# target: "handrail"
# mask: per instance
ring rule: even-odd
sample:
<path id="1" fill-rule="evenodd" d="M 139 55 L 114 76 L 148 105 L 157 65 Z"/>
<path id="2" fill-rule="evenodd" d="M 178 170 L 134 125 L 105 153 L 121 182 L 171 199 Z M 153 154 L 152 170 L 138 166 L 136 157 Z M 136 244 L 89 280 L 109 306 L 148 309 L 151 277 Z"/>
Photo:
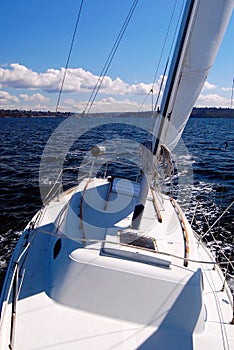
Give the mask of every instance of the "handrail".
<path id="1" fill-rule="evenodd" d="M 187 267 L 188 265 L 189 247 L 189 237 L 186 225 L 180 208 L 176 201 L 175 202 L 174 198 L 170 198 L 170 200 L 172 204 L 176 210 L 178 217 L 180 220 L 181 226 L 183 231 L 185 244 L 185 249 L 184 266 Z"/>
<path id="2" fill-rule="evenodd" d="M 18 258 L 14 263 L 14 269 L 8 293 L 6 300 L 8 304 L 10 298 L 11 292 L 12 290 L 12 306 L 11 317 L 10 336 L 10 340 L 9 349 L 13 350 L 14 348 L 14 336 L 15 332 L 16 312 L 16 305 L 18 297 L 19 275 L 19 271 L 20 263 L 23 257 L 27 251 L 30 245 L 30 241 L 21 253 Z"/>
<path id="3" fill-rule="evenodd" d="M 19 272 L 18 264 L 17 262 L 15 265 L 15 266 L 13 282 L 12 291 L 12 305 L 11 318 L 10 337 L 10 341 L 9 348 L 12 350 L 13 350 L 14 346 L 15 325 L 16 317 L 16 305 L 18 293 Z"/>
<path id="4" fill-rule="evenodd" d="M 83 190 L 80 203 L 80 227 L 82 231 L 83 237 L 82 244 L 86 243 L 87 240 L 84 226 L 83 219 L 83 208 L 84 196 L 89 184 L 91 180 L 91 178 L 89 178 Z"/>
<path id="5" fill-rule="evenodd" d="M 155 190 L 151 188 L 151 192 L 153 197 L 153 202 L 154 206 L 158 219 L 159 222 L 162 223 L 162 218 L 159 207 L 158 206 L 156 196 L 154 191 Z"/>

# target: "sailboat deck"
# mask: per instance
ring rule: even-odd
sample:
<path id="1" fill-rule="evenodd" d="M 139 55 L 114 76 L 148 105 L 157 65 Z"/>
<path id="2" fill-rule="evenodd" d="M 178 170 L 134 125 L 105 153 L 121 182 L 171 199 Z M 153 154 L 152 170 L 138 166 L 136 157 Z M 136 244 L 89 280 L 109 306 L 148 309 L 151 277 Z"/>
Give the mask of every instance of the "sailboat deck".
<path id="1" fill-rule="evenodd" d="M 233 347 L 234 339 L 231 333 L 233 326 L 228 324 L 232 318 L 230 303 L 226 291 L 221 292 L 222 281 L 218 270 L 213 270 L 213 264 L 201 265 L 190 262 L 186 268 L 184 264 L 184 238 L 180 220 L 169 198 L 156 195 L 163 221 L 159 223 L 151 192 L 148 196 L 144 218 L 138 236 L 150 237 L 155 240 L 155 251 L 120 242 L 120 235 L 127 232 L 135 233 L 129 226 L 133 210 L 134 200 L 125 206 L 120 217 L 113 210 L 118 203 L 110 196 L 108 206 L 101 211 L 102 215 L 110 215 L 107 227 L 103 228 L 93 217 L 91 226 L 86 217 L 97 210 L 98 198 L 100 207 L 105 208 L 108 181 L 96 179 L 92 181 L 84 194 L 82 225 L 80 215 L 80 201 L 79 190 L 84 191 L 85 184 L 75 191 L 66 194 L 58 201 L 52 202 L 41 215 L 41 222 L 34 233 L 33 244 L 29 250 L 24 266 L 21 270 L 20 289 L 17 302 L 14 344 L 14 350 L 57 349 L 74 349 L 153 349 L 155 344 L 160 343 L 160 348 L 187 349 L 198 349 L 215 345 L 220 347 L 225 343 L 227 349 Z M 8 348 L 9 341 L 11 312 L 11 302 L 4 309 L 4 321 L 1 325 L 1 329 L 7 336 L 1 339 L 0 349 Z M 195 256 L 193 249 L 198 244 L 190 231 L 190 257 L 205 260 L 211 260 L 203 246 L 199 245 L 199 256 Z M 61 250 L 56 258 L 53 257 L 53 248 L 60 236 L 62 240 Z M 69 226 L 73 231 L 66 232 L 65 218 L 73 223 Z M 80 243 L 84 233 L 88 241 L 85 246 Z M 128 195 L 121 193 L 117 200 L 126 200 Z M 99 183 L 100 191 L 91 192 Z M 59 223 L 59 230 L 54 228 L 53 222 Z M 88 206 L 90 196 L 94 207 Z M 90 242 L 94 233 L 96 242 Z M 212 307 L 212 312 L 208 311 L 213 304 L 219 307 Z M 59 214 L 62 208 L 63 215 Z M 166 216 L 167 211 L 170 221 Z"/>

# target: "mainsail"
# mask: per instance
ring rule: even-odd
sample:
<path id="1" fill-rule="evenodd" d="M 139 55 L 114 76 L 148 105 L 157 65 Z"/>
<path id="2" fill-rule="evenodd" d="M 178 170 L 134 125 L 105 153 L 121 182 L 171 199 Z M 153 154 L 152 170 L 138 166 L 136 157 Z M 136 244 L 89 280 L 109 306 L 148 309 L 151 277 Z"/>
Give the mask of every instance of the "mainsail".
<path id="1" fill-rule="evenodd" d="M 159 158 L 162 149 L 161 144 L 167 150 L 172 151 L 180 139 L 193 107 L 199 95 L 214 61 L 223 37 L 231 15 L 234 4 L 234 0 L 187 0 L 184 11 L 183 20 L 181 24 L 170 69 L 162 100 L 160 112 L 160 116 L 157 120 L 153 134 L 153 139 L 151 147 L 153 153 Z M 146 171 L 142 182 L 137 205 L 135 207 L 132 224 L 135 229 L 139 227 L 145 204 L 152 175 Z"/>
<path id="2" fill-rule="evenodd" d="M 181 25 L 168 77 L 163 96 L 161 105 L 159 122 L 157 122 L 154 132 L 155 141 L 153 143 L 153 150 L 154 154 L 158 154 L 161 144 L 165 144 L 170 151 L 175 147 L 179 140 L 195 103 L 206 80 L 208 74 L 213 64 L 231 15 L 234 4 L 234 0 L 188 0 L 185 8 L 184 19 Z"/>

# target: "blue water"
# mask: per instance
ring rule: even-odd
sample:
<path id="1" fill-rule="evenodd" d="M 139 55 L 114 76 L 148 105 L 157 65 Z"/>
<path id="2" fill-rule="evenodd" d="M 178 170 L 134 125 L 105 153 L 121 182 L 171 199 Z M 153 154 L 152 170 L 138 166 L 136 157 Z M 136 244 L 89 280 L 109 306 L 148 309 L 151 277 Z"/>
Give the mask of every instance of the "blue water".
<path id="1" fill-rule="evenodd" d="M 0 167 L 0 202 L 1 206 L 0 223 L 0 262 L 8 262 L 13 249 L 22 230 L 42 204 L 39 186 L 39 169 L 44 148 L 49 149 L 50 153 L 46 155 L 46 171 L 40 183 L 42 192 L 54 181 L 57 173 L 53 170 L 60 164 L 63 168 L 75 167 L 80 164 L 89 153 L 90 148 L 97 143 L 105 143 L 107 147 L 107 157 L 135 162 L 135 158 L 138 154 L 138 142 L 143 142 L 147 136 L 145 129 L 151 128 L 155 121 L 151 118 L 124 118 L 108 119 L 104 118 L 71 118 L 67 125 L 64 124 L 65 118 L 29 118 L 0 119 L 0 129 L 1 137 L 0 152 L 1 156 Z M 212 224 L 232 201 L 234 197 L 234 119 L 190 119 L 184 132 L 182 142 L 175 151 L 177 159 L 175 163 L 176 172 L 173 179 L 175 187 L 175 194 L 185 210 L 190 221 L 193 219 L 194 228 L 199 233 L 206 231 L 208 226 Z M 214 250 L 220 248 L 225 251 L 227 256 L 234 260 L 233 217 L 233 206 L 211 232 L 219 242 L 214 244 Z M 69 187 L 69 183 L 75 184 L 77 180 L 77 171 L 72 169 L 64 173 L 63 180 L 64 188 Z M 127 167 L 120 167 L 116 172 L 120 175 L 138 176 Z M 123 124 L 99 128 L 100 124 L 115 122 Z M 53 141 L 51 145 L 47 144 L 48 139 Z M 212 235 L 208 235 L 208 239 L 212 242 Z M 54 132 L 59 125 L 60 131 Z M 137 129 L 131 126 L 136 123 Z M 233 273 L 229 268 L 229 274 Z M 62 150 L 67 147 L 67 151 Z M 104 171 L 104 167 L 99 171 Z"/>

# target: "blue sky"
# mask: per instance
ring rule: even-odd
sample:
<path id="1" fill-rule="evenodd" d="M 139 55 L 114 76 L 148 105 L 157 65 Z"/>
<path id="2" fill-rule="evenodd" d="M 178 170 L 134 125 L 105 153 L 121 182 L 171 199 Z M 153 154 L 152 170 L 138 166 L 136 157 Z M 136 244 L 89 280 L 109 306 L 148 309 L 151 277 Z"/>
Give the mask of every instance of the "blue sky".
<path id="1" fill-rule="evenodd" d="M 63 74 L 62 68 L 65 67 L 76 19 L 80 4 L 80 0 L 1 0 L 0 5 L 0 40 L 1 44 L 0 63 L 0 108 L 43 110 L 55 110 L 59 88 Z M 138 111 L 147 93 L 150 89 L 155 74 L 168 24 L 171 15 L 175 0 L 139 0 L 139 2 L 105 80 L 105 88 L 98 96 L 92 111 L 122 111 L 127 110 Z M 130 8 L 133 0 L 85 0 L 73 51 L 71 57 L 60 105 L 60 111 L 68 111 L 81 112 L 84 108 L 89 97 L 92 87 L 95 83 Z M 234 16 L 233 14 L 214 65 L 203 90 L 197 102 L 197 106 L 230 107 L 230 102 L 232 81 L 234 74 L 234 44 Z M 172 37 L 178 15 L 183 1 L 179 0 L 175 13 L 175 17 L 169 37 Z M 160 82 L 160 77 L 164 67 L 162 63 L 156 78 L 156 84 Z M 150 98 L 142 109 L 150 109 Z M 170 40 L 165 48 L 169 49 Z M 164 60 L 167 56 L 165 51 Z"/>

